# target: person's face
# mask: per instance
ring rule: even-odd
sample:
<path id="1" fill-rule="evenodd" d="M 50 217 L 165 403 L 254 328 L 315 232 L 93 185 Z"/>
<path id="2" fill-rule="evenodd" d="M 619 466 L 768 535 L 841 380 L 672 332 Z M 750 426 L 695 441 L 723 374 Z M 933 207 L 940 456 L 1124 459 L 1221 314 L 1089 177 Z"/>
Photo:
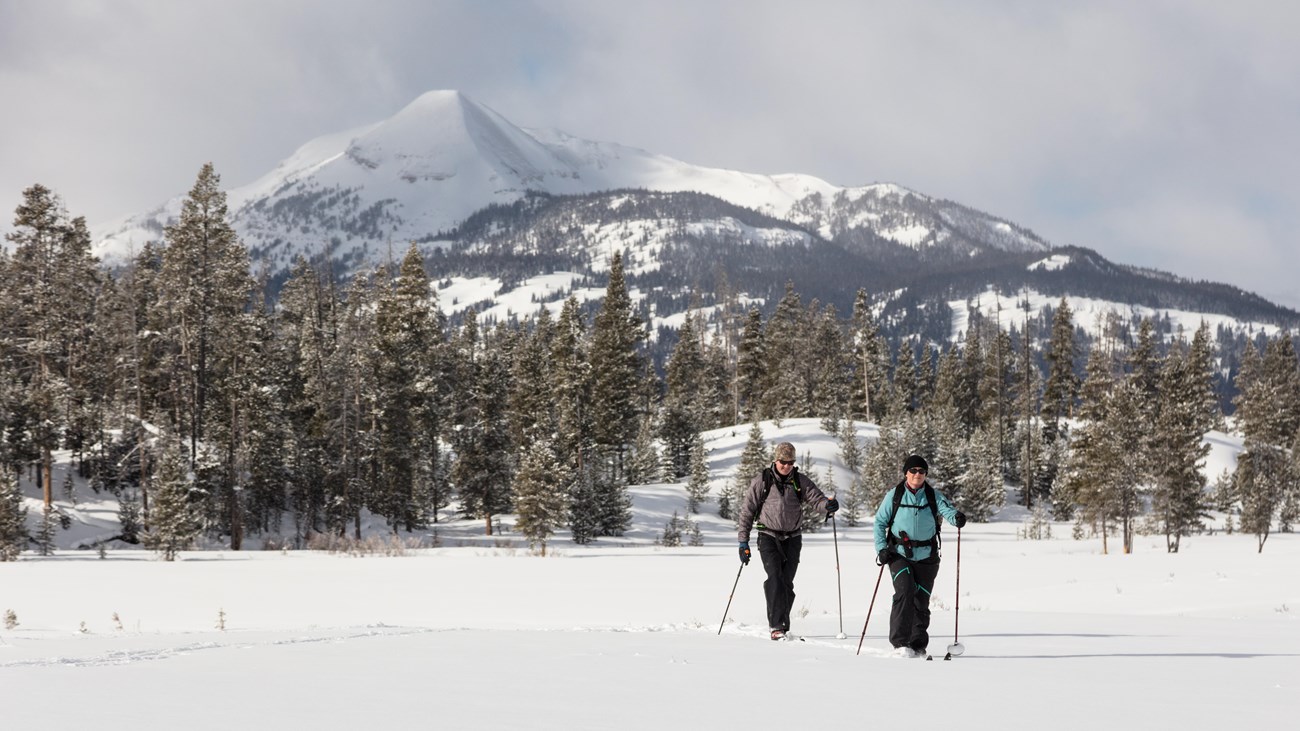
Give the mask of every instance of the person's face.
<path id="1" fill-rule="evenodd" d="M 927 473 L 923 468 L 917 467 L 913 467 L 906 473 L 906 478 L 909 488 L 918 489 L 923 485 L 926 479 Z"/>
<path id="2" fill-rule="evenodd" d="M 795 462 L 792 460 L 776 460 L 776 469 L 783 477 L 788 475 L 792 472 Z"/>

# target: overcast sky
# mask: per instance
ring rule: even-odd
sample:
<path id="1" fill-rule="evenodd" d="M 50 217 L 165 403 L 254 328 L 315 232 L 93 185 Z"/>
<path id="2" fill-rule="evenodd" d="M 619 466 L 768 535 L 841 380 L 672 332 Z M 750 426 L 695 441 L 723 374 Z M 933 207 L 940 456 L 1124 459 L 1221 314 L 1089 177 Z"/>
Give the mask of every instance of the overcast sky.
<path id="1" fill-rule="evenodd" d="M 1027 226 L 1052 243 L 1088 246 L 1121 263 L 1157 267 L 1186 277 L 1227 282 L 1300 309 L 1300 4 L 1278 0 L 1168 0 L 1073 2 L 940 0 L 812 2 L 721 1 L 263 0 L 0 0 L 0 200 L 6 228 L 26 186 L 39 181 L 61 194 L 70 212 L 96 222 L 141 212 L 189 189 L 202 163 L 212 160 L 228 188 L 250 183 L 309 139 L 389 117 L 425 90 L 457 89 L 523 127 L 557 128 L 583 138 L 619 142 L 695 163 L 759 173 L 807 172 L 843 186 L 889 181 L 974 207 Z"/>

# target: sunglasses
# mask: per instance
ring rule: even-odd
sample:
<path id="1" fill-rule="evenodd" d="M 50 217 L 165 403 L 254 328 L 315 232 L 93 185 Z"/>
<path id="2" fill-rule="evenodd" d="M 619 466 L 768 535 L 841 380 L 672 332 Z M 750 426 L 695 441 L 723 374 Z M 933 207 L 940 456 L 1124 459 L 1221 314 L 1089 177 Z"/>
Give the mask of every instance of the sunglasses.
<path id="1" fill-rule="evenodd" d="M 784 466 L 790 466 L 796 463 L 794 460 L 777 460 L 777 464 Z"/>
<path id="2" fill-rule="evenodd" d="M 908 474 L 927 474 L 927 470 L 922 468 L 917 468 L 915 467 L 908 470 Z"/>

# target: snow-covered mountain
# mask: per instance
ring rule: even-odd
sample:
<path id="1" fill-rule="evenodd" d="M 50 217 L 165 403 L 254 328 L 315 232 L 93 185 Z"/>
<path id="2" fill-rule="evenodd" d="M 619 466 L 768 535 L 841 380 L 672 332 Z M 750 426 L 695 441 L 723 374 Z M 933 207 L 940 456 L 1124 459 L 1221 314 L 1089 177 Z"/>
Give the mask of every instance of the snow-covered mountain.
<path id="1" fill-rule="evenodd" d="M 631 293 L 656 328 L 675 329 L 690 308 L 709 316 L 725 308 L 773 305 L 790 282 L 806 302 L 832 306 L 846 318 L 859 288 L 870 292 L 886 336 L 939 343 L 959 341 L 976 310 L 1008 327 L 1023 327 L 1027 315 L 1035 338 L 1043 339 L 1050 330 L 1051 308 L 1067 297 L 1085 330 L 1095 330 L 1104 312 L 1114 312 L 1127 324 L 1150 316 L 1165 339 L 1194 330 L 1203 320 L 1218 328 L 1227 366 L 1249 336 L 1300 327 L 1300 314 L 1233 287 L 1118 264 L 1081 247 L 1054 247 L 1032 232 L 1005 219 L 888 183 L 843 189 L 809 175 L 763 175 L 703 167 L 615 143 L 587 141 L 555 131 L 524 130 L 457 91 L 425 93 L 387 121 L 310 141 L 256 182 L 228 191 L 231 220 L 259 272 L 268 272 L 273 288 L 283 281 L 297 255 L 342 274 L 400 257 L 411 241 L 422 247 L 442 308 L 453 316 L 472 307 L 488 322 L 527 317 L 544 305 L 556 313 L 567 296 L 586 302 L 602 298 L 609 257 L 622 252 Z M 111 264 L 155 238 L 180 213 L 181 195 L 153 211 L 96 229 L 98 254 Z M 661 358 L 673 337 L 652 337 Z"/>
<path id="2" fill-rule="evenodd" d="M 849 230 L 865 229 L 888 241 L 916 248 L 960 240 L 1013 251 L 1048 251 L 1048 243 L 1006 221 L 890 184 L 843 189 L 807 174 L 763 175 L 699 166 L 622 145 L 584 140 L 556 131 L 525 130 L 457 91 L 432 91 L 421 96 L 391 118 L 369 126 L 312 140 L 258 181 L 228 192 L 232 222 L 256 258 L 282 269 L 299 253 L 309 258 L 327 253 L 339 261 L 376 261 L 394 249 L 453 229 L 485 205 L 514 203 L 530 191 L 566 196 L 618 189 L 699 192 L 807 227 L 829 240 Z M 97 253 L 107 261 L 118 260 L 148 240 L 160 237 L 163 227 L 179 214 L 181 195 L 154 210 L 97 228 Z"/>

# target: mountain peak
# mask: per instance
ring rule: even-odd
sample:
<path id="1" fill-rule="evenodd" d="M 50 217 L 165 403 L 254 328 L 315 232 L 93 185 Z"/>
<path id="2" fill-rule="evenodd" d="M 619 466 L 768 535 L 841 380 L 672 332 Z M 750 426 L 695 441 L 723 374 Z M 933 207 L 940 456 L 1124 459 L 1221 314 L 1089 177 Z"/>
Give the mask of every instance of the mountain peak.
<path id="1" fill-rule="evenodd" d="M 353 141 L 345 154 L 351 161 L 368 169 L 387 168 L 391 174 L 407 182 L 448 180 L 457 177 L 484 182 L 497 189 L 520 189 L 553 173 L 568 174 L 569 170 L 547 147 L 491 109 L 454 90 L 437 90 L 422 94 L 395 115 Z"/>

